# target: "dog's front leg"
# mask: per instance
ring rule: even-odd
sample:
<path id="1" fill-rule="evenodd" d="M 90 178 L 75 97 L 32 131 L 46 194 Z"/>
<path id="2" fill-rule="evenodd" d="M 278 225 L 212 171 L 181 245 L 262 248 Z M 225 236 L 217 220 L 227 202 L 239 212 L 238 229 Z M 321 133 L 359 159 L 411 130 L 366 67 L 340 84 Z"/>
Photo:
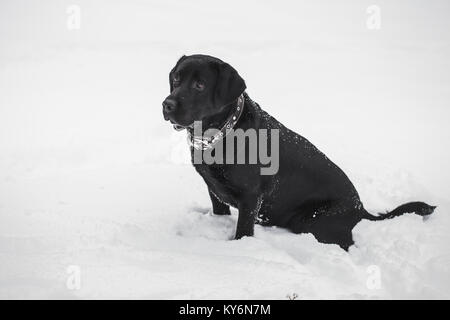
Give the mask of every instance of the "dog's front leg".
<path id="1" fill-rule="evenodd" d="M 249 197 L 246 197 L 240 202 L 238 207 L 239 213 L 236 231 L 235 239 L 239 239 L 245 236 L 253 236 L 254 232 L 254 228 L 255 220 L 261 207 L 262 201 L 262 196 L 259 197 L 253 196 Z"/>
<path id="2" fill-rule="evenodd" d="M 217 215 L 230 215 L 230 210 L 228 205 L 220 201 L 214 193 L 210 190 L 209 191 L 208 189 L 211 200 L 213 209 L 213 213 Z"/>

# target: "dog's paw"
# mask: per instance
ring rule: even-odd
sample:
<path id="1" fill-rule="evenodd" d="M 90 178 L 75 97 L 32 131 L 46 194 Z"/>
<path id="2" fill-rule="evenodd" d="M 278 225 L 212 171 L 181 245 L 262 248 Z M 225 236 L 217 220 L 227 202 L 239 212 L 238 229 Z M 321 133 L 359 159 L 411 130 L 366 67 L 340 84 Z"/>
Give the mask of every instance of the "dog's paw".
<path id="1" fill-rule="evenodd" d="M 231 215 L 230 210 L 228 207 L 227 209 L 223 210 L 212 210 L 211 208 L 211 212 L 215 215 L 221 216 L 226 215 Z"/>

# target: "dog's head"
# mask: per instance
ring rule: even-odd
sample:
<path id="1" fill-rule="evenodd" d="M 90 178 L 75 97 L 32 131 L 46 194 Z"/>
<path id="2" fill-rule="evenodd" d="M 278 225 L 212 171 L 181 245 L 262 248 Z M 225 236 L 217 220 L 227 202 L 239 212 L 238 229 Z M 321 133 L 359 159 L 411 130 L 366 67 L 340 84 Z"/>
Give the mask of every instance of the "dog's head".
<path id="1" fill-rule="evenodd" d="M 169 74 L 170 94 L 163 102 L 163 111 L 164 119 L 171 121 L 176 129 L 180 129 L 191 126 L 196 121 L 202 121 L 223 111 L 225 107 L 237 99 L 242 92 L 246 89 L 245 83 L 234 68 L 219 59 L 210 56 L 202 55 L 182 56 Z"/>

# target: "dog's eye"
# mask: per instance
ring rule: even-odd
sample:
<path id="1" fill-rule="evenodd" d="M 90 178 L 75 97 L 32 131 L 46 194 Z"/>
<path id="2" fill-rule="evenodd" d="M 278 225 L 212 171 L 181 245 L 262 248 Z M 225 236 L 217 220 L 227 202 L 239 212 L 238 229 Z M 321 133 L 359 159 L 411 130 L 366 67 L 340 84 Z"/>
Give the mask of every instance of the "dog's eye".
<path id="1" fill-rule="evenodd" d="M 196 81 L 195 83 L 194 81 L 194 87 L 196 90 L 203 91 L 205 87 L 205 84 L 204 83 L 200 81 Z"/>

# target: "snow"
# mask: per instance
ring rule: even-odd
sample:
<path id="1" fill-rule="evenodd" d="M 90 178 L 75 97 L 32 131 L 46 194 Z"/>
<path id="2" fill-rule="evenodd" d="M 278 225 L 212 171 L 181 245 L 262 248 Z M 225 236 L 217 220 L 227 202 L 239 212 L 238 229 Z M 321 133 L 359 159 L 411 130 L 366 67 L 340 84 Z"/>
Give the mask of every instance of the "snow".
<path id="1" fill-rule="evenodd" d="M 261 299 L 286 299 L 296 293 L 299 299 L 349 299 L 450 298 L 450 286 L 449 149 L 450 53 L 449 2 L 433 0 L 426 6 L 406 1 L 378 1 L 382 15 L 380 31 L 366 29 L 366 8 L 373 3 L 357 1 L 267 1 L 187 2 L 165 1 L 76 1 L 82 10 L 81 29 L 69 31 L 66 27 L 68 1 L 48 1 L 41 3 L 7 0 L 0 5 L 0 298 L 56 298 Z M 180 55 L 200 52 L 217 56 L 232 64 L 246 80 L 250 97 L 284 124 L 309 139 L 349 175 L 370 212 L 382 212 L 410 200 L 421 200 L 438 207 L 434 215 L 425 221 L 411 214 L 387 221 L 359 223 L 354 230 L 355 244 L 348 253 L 333 245 L 319 244 L 312 235 L 294 235 L 283 229 L 256 227 L 255 237 L 233 241 L 237 212 L 228 217 L 211 215 L 207 191 L 202 180 L 190 165 L 184 132 L 176 132 L 163 120 L 161 102 L 168 93 L 168 72 Z M 79 269 L 80 287 L 70 286 L 72 265 Z"/>

